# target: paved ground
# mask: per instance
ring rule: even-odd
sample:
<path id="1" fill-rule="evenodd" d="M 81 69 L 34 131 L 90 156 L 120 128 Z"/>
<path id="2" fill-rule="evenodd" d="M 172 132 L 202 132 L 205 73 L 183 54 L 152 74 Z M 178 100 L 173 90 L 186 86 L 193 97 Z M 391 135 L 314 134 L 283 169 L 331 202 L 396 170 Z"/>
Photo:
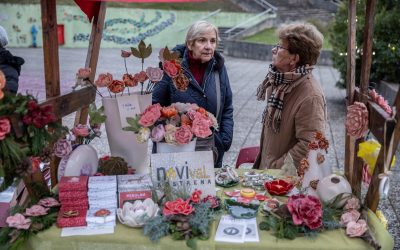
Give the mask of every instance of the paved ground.
<path id="1" fill-rule="evenodd" d="M 239 151 L 243 146 L 258 145 L 261 128 L 261 115 L 265 104 L 255 100 L 255 94 L 257 86 L 264 78 L 268 62 L 232 58 L 226 57 L 226 63 L 233 93 L 234 115 L 235 122 L 233 143 L 223 162 L 234 165 Z M 326 133 L 331 145 L 329 149 L 329 163 L 334 167 L 342 171 L 344 167 L 344 135 L 345 91 L 336 88 L 335 83 L 338 79 L 339 75 L 337 71 L 331 67 L 320 66 L 315 69 L 314 74 L 320 81 L 326 96 L 328 107 L 328 128 Z M 21 93 L 27 90 L 42 99 L 45 95 L 43 80 L 43 66 L 42 61 L 43 55 L 41 49 L 11 49 L 16 54 L 24 57 L 26 61 L 22 71 L 20 89 Z M 400 198 L 397 194 L 400 190 L 400 174 L 399 165 L 397 162 L 391 182 L 390 198 L 380 202 L 380 207 L 389 221 L 388 229 L 395 239 L 396 249 L 400 249 Z M 73 84 L 76 70 L 84 65 L 87 50 L 79 49 L 60 49 L 61 83 L 63 93 L 68 92 Z M 122 76 L 124 69 L 124 65 L 118 49 L 103 49 L 100 54 L 98 72 L 111 72 L 117 77 Z M 98 149 L 100 156 L 109 152 L 105 132 L 103 128 L 104 133 L 102 138 L 93 140 L 93 144 Z M 132 72 L 140 70 L 140 60 L 129 58 L 128 63 L 128 70 Z M 155 54 L 146 62 L 145 67 L 158 64 Z M 73 115 L 64 119 L 65 123 L 70 125 L 73 121 Z M 100 98 L 95 101 L 100 104 Z"/>

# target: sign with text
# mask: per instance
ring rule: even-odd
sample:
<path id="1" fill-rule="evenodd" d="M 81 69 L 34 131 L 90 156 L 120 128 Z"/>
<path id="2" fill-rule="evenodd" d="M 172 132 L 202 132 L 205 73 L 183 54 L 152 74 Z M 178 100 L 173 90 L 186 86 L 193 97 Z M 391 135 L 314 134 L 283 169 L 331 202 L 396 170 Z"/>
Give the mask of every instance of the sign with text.
<path id="1" fill-rule="evenodd" d="M 129 126 L 129 125 L 126 120 L 127 117 L 133 117 L 133 118 L 138 114 L 140 114 L 140 109 L 138 97 L 136 94 L 131 94 L 133 95 L 119 96 L 117 98 L 118 108 L 119 110 L 121 123 L 121 127 L 123 128 Z"/>
<path id="2" fill-rule="evenodd" d="M 202 197 L 209 195 L 216 196 L 214 169 L 213 155 L 211 151 L 198 151 L 194 152 L 168 153 L 151 154 L 151 162 L 152 178 L 154 185 L 159 185 L 168 180 L 173 188 L 179 188 L 183 187 L 188 188 L 191 192 L 197 189 L 202 190 Z"/>

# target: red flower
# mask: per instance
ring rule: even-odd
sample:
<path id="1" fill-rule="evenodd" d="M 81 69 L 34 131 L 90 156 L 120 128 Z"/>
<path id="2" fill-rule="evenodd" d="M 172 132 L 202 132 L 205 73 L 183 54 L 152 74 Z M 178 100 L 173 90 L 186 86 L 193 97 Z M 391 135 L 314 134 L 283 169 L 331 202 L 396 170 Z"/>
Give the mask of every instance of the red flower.
<path id="1" fill-rule="evenodd" d="M 180 214 L 182 215 L 186 215 L 186 216 L 190 214 L 194 211 L 193 207 L 189 204 L 189 200 L 185 201 L 183 199 L 179 198 L 174 201 L 170 201 L 165 203 L 163 210 L 163 215 L 165 216 L 172 215 L 176 215 Z"/>
<path id="2" fill-rule="evenodd" d="M 125 85 L 123 81 L 117 80 L 113 80 L 110 85 L 108 85 L 109 90 L 114 93 L 119 93 L 123 91 L 125 87 Z"/>
<path id="3" fill-rule="evenodd" d="M 10 133 L 11 129 L 10 121 L 6 118 L 2 118 L 1 120 L 0 118 L 0 140 L 6 139 L 5 138 L 8 133 Z"/>
<path id="4" fill-rule="evenodd" d="M 287 205 L 288 209 L 292 216 L 293 222 L 296 225 L 304 225 L 312 229 L 316 229 L 322 226 L 322 206 L 320 201 L 317 197 L 309 195 L 307 196 L 302 194 L 292 195 L 294 196 L 289 197 Z"/>
<path id="5" fill-rule="evenodd" d="M 202 192 L 201 190 L 194 189 L 196 190 L 192 193 L 191 197 L 191 201 L 195 204 L 199 203 L 200 201 L 200 199 Z"/>
<path id="6" fill-rule="evenodd" d="M 174 107 L 170 106 L 168 107 L 162 107 L 161 112 L 162 116 L 168 118 L 174 117 L 174 116 L 178 114 L 178 112 L 176 108 Z"/>
<path id="7" fill-rule="evenodd" d="M 217 197 L 210 195 L 206 196 L 203 200 L 203 202 L 210 202 L 211 204 L 211 208 L 214 208 L 212 209 L 219 207 L 220 203 L 219 205 L 219 201 Z"/>
<path id="8" fill-rule="evenodd" d="M 279 179 L 273 181 L 265 182 L 265 187 L 271 195 L 284 195 L 286 194 L 294 187 L 293 184 L 284 180 Z"/>
<path id="9" fill-rule="evenodd" d="M 176 63 L 173 61 L 164 61 L 163 67 L 165 72 L 166 72 L 168 76 L 173 77 L 177 76 L 179 74 L 180 70 L 180 65 Z"/>

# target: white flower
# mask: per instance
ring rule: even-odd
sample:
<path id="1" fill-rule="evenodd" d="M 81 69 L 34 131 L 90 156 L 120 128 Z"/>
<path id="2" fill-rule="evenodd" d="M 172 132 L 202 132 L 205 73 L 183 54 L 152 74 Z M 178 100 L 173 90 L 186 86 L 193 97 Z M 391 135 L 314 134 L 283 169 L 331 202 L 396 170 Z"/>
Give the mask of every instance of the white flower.
<path id="1" fill-rule="evenodd" d="M 123 208 L 117 210 L 117 214 L 118 218 L 121 223 L 131 227 L 140 227 L 144 225 L 150 219 L 157 216 L 159 209 L 158 205 L 153 202 L 149 197 L 143 201 L 137 199 L 133 204 L 129 202 L 124 203 Z"/>
<path id="2" fill-rule="evenodd" d="M 143 143 L 147 141 L 149 139 L 150 135 L 150 129 L 146 127 L 141 127 L 143 128 L 140 128 L 136 138 L 138 143 Z"/>

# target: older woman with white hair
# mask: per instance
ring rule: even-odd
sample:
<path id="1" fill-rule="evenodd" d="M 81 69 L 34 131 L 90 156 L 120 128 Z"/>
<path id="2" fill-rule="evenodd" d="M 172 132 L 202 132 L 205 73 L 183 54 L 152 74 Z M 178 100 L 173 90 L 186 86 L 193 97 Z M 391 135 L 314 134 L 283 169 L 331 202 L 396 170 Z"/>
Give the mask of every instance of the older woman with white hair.
<path id="1" fill-rule="evenodd" d="M 21 67 L 25 62 L 23 58 L 17 56 L 13 56 L 6 48 L 8 44 L 8 38 L 6 30 L 0 25 L 0 69 L 4 74 L 6 78 L 6 85 L 5 89 L 12 93 L 17 93 L 19 84 L 19 78 Z"/>
<path id="2" fill-rule="evenodd" d="M 260 144 L 260 151 L 254 167 L 262 169 L 269 168 L 282 168 L 286 158 L 292 158 L 295 166 L 298 167 L 301 160 L 306 157 L 309 143 L 317 132 L 325 133 L 326 121 L 326 104 L 323 92 L 319 83 L 312 73 L 319 56 L 323 41 L 323 36 L 313 25 L 305 23 L 294 23 L 285 25 L 278 29 L 279 42 L 272 50 L 272 63 L 269 67 L 265 80 L 259 86 L 257 92 L 258 100 L 267 101 L 267 105 L 262 117 L 263 125 Z"/>
<path id="3" fill-rule="evenodd" d="M 221 167 L 223 154 L 230 148 L 232 142 L 233 132 L 233 116 L 232 93 L 226 69 L 224 63 L 224 58 L 216 50 L 219 38 L 218 33 L 218 29 L 211 23 L 204 21 L 197 21 L 189 28 L 184 45 L 178 45 L 172 50 L 179 53 L 181 61 L 181 66 L 185 74 L 189 80 L 189 85 L 187 90 L 183 92 L 176 89 L 170 77 L 165 74 L 162 80 L 155 87 L 153 93 L 153 103 L 159 103 L 164 107 L 176 102 L 187 103 L 194 103 L 215 115 L 219 124 L 219 130 L 214 132 L 214 137 L 207 140 L 198 140 L 195 150 L 207 150 L 211 149 L 214 151 L 215 167 Z"/>

